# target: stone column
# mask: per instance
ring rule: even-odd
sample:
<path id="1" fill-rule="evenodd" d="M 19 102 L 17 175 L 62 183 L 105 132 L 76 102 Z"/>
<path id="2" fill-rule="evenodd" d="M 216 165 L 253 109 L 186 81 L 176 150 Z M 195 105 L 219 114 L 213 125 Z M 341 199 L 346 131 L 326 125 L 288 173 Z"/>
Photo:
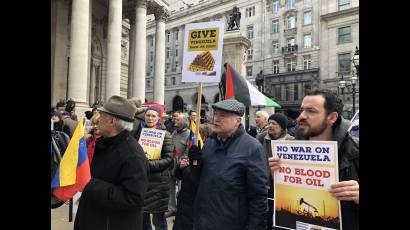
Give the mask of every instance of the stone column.
<path id="1" fill-rule="evenodd" d="M 110 97 L 114 95 L 120 95 L 121 64 L 121 46 L 122 24 L 122 0 L 109 0 L 109 10 L 108 25 L 108 29 L 107 42 L 108 40 L 107 49 L 107 59 L 106 94 L 106 100 Z"/>
<path id="2" fill-rule="evenodd" d="M 135 38 L 135 54 L 133 66 L 134 66 L 133 71 L 134 71 L 133 76 L 133 82 L 132 97 L 140 99 L 143 103 L 145 100 L 145 88 L 146 66 L 146 19 L 147 9 L 146 0 L 137 0 L 136 4 L 135 17 L 135 29 L 134 34 Z"/>
<path id="3" fill-rule="evenodd" d="M 133 96 L 133 92 L 134 66 L 135 46 L 136 33 L 134 32 L 136 31 L 135 26 L 135 15 L 133 14 L 129 16 L 130 26 L 130 32 L 129 37 L 130 41 L 129 48 L 129 53 L 128 72 L 128 84 L 127 97 L 130 98 Z"/>
<path id="4" fill-rule="evenodd" d="M 165 9 L 163 8 L 157 8 L 154 14 L 155 15 L 156 23 L 155 55 L 154 78 L 154 101 L 161 104 L 164 104 L 164 92 L 165 88 L 164 86 L 165 64 L 165 21 L 168 15 Z"/>
<path id="5" fill-rule="evenodd" d="M 89 59 L 88 61 L 89 45 L 89 19 L 90 21 L 89 12 L 89 0 L 73 0 L 72 3 L 71 31 L 70 52 L 69 78 L 68 83 L 68 98 L 72 98 L 76 103 L 76 107 L 88 107 L 87 100 L 87 94 L 88 92 L 87 87 L 88 67 Z"/>

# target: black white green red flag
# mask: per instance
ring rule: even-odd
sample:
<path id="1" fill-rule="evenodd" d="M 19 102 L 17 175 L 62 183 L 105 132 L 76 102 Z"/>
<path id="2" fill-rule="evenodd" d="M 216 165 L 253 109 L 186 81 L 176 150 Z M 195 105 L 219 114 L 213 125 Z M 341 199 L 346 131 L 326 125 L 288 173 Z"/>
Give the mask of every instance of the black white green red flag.
<path id="1" fill-rule="evenodd" d="M 228 64 L 226 64 L 226 73 L 225 80 L 226 80 L 225 84 L 226 88 L 225 95 L 225 99 L 234 99 L 242 103 L 246 106 L 266 106 L 270 107 L 281 108 L 279 104 L 263 94 L 250 83 L 246 78 L 242 76 L 234 69 Z"/>

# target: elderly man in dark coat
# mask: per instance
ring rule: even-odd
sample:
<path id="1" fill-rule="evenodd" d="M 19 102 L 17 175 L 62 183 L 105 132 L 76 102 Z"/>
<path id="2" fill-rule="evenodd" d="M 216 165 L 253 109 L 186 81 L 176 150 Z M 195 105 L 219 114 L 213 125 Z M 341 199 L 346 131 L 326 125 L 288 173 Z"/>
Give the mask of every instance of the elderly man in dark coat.
<path id="1" fill-rule="evenodd" d="M 265 217 L 267 209 L 268 176 L 267 161 L 263 146 L 254 138 L 247 134 L 242 124 L 242 117 L 245 111 L 245 106 L 240 102 L 233 100 L 225 100 L 217 103 L 212 106 L 214 110 L 213 129 L 214 134 L 208 138 L 201 152 L 202 170 L 198 189 L 195 200 L 194 211 L 194 229 L 199 230 L 212 230 L 227 229 L 232 230 L 255 229 L 266 229 L 266 224 Z"/>
<path id="2" fill-rule="evenodd" d="M 135 139 L 130 136 L 130 132 L 136 108 L 128 102 L 125 98 L 118 96 L 112 96 L 103 107 L 99 108 L 100 116 L 98 120 L 98 128 L 102 137 L 96 141 L 95 151 L 91 168 L 91 180 L 85 187 L 82 193 L 74 225 L 74 230 L 116 229 L 115 230 L 142 230 L 142 212 L 144 196 L 148 186 L 147 165 L 147 161 L 142 148 Z"/>

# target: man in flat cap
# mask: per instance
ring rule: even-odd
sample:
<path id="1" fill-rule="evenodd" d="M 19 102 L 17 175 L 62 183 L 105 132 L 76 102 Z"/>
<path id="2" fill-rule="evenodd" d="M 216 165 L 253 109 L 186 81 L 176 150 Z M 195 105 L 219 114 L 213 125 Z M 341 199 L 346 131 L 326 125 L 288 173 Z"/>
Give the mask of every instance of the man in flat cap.
<path id="1" fill-rule="evenodd" d="M 235 100 L 225 100 L 212 105 L 214 110 L 213 121 L 213 133 L 207 140 L 200 154 L 202 167 L 199 185 L 195 201 L 194 210 L 194 229 L 198 230 L 213 229 L 266 229 L 267 194 L 268 190 L 267 183 L 268 173 L 266 156 L 263 148 L 259 141 L 247 134 L 241 122 L 245 111 L 245 107 L 242 103 Z"/>
<path id="2" fill-rule="evenodd" d="M 91 180 L 85 187 L 82 193 L 74 225 L 75 230 L 113 229 L 142 230 L 142 214 L 144 195 L 148 187 L 147 164 L 147 160 L 142 148 L 130 134 L 133 124 L 136 107 L 129 103 L 125 98 L 118 96 L 113 96 L 101 107 L 97 109 L 100 115 L 98 119 L 98 129 L 102 137 L 97 140 L 94 154 L 91 166 Z"/>

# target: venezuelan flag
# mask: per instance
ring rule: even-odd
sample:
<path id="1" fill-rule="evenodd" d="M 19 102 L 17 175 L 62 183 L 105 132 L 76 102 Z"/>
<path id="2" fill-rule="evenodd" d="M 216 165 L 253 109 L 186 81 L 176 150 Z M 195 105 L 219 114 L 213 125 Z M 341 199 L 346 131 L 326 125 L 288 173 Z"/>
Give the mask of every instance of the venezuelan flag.
<path id="1" fill-rule="evenodd" d="M 51 184 L 51 188 L 54 189 L 53 193 L 59 200 L 66 201 L 74 196 L 77 192 L 82 191 L 85 186 L 91 178 L 90 171 L 90 167 L 87 155 L 87 150 L 83 122 L 83 117 L 78 123 L 73 135 L 63 156 L 61 160 L 55 176 L 54 177 Z"/>
<path id="2" fill-rule="evenodd" d="M 195 140 L 195 134 L 196 130 L 197 126 L 196 128 L 196 123 L 193 121 L 191 121 L 190 124 L 190 134 L 188 140 L 188 148 L 189 148 L 193 145 L 197 145 L 194 140 Z M 203 142 L 200 134 L 198 131 L 198 139 L 201 145 L 202 148 L 203 146 Z"/>

